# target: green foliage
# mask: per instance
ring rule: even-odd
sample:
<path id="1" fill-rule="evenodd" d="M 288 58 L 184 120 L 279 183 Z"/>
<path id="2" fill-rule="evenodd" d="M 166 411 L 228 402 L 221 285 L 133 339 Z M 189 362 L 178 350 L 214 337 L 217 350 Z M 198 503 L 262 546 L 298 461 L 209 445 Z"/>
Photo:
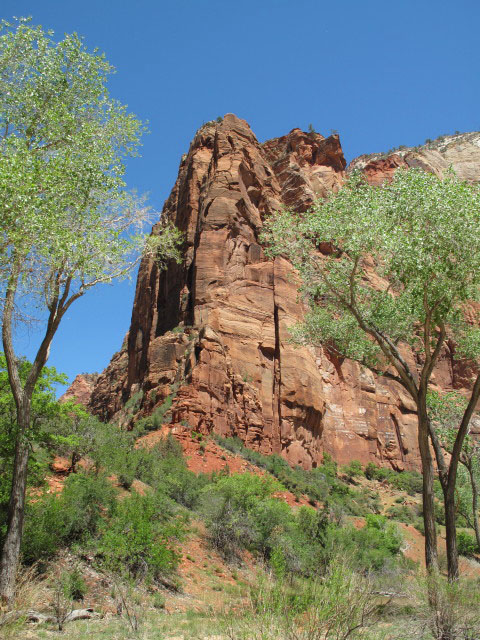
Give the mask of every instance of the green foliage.
<path id="1" fill-rule="evenodd" d="M 185 327 L 181 325 L 179 325 L 175 327 L 170 331 L 175 334 L 179 334 L 184 333 Z"/>
<path id="2" fill-rule="evenodd" d="M 129 272 L 137 259 L 138 250 L 143 246 L 142 224 L 148 221 L 148 211 L 137 197 L 124 189 L 125 157 L 136 155 L 144 125 L 121 104 L 109 97 L 106 84 L 113 68 L 97 50 L 89 53 L 78 34 L 65 35 L 62 41 L 55 43 L 51 34 L 21 18 L 16 24 L 0 23 L 0 128 L 4 134 L 0 148 L 0 207 L 3 212 L 0 225 L 1 249 L 0 255 L 1 277 L 4 283 L 14 271 L 20 270 L 17 293 L 27 292 L 30 304 L 35 298 L 42 307 L 59 304 L 58 293 L 66 292 L 68 302 L 100 281 L 108 282 Z M 163 257 L 178 257 L 179 232 L 168 226 L 148 240 L 149 250 Z"/>
<path id="3" fill-rule="evenodd" d="M 139 407 L 143 398 L 143 392 L 144 391 L 140 390 L 139 391 L 133 394 L 125 404 L 124 407 L 127 410 L 132 410 L 132 412 L 135 412 Z"/>
<path id="4" fill-rule="evenodd" d="M 368 511 L 377 511 L 379 507 L 378 502 L 378 496 L 369 491 L 356 491 L 337 477 L 337 465 L 328 454 L 324 454 L 322 465 L 309 471 L 303 469 L 299 467 L 292 469 L 285 459 L 277 455 L 266 456 L 256 451 L 246 448 L 240 438 L 224 438 L 215 435 L 216 442 L 229 451 L 243 457 L 250 462 L 267 471 L 279 480 L 282 485 L 297 496 L 307 495 L 312 503 L 321 502 L 327 502 L 333 508 L 338 508 L 347 513 L 362 515 Z"/>
<path id="5" fill-rule="evenodd" d="M 212 485 L 207 485 L 203 492 L 203 511 L 211 543 L 229 560 L 236 558 L 243 549 L 247 548 L 267 556 L 271 550 L 269 538 L 275 528 L 291 515 L 287 504 L 271 496 L 282 487 L 270 476 L 262 477 L 247 473 L 221 478 Z"/>
<path id="6" fill-rule="evenodd" d="M 154 579 L 171 574 L 178 564 L 179 556 L 172 542 L 173 538 L 178 539 L 185 533 L 185 520 L 175 516 L 171 503 L 159 494 L 148 493 L 143 496 L 136 494 L 132 494 L 117 502 L 111 519 L 104 524 L 98 546 L 98 551 L 102 558 L 102 563 L 105 567 L 118 573 L 136 578 L 150 578 Z"/>
<path id="7" fill-rule="evenodd" d="M 87 592 L 87 586 L 81 572 L 78 567 L 74 567 L 71 571 L 64 573 L 61 577 L 62 588 L 64 596 L 68 600 L 78 601 L 83 600 Z"/>
<path id="8" fill-rule="evenodd" d="M 60 549 L 77 544 L 81 548 L 86 548 L 108 569 L 138 579 L 142 578 L 155 579 L 173 573 L 178 563 L 177 541 L 186 532 L 187 520 L 179 505 L 191 507 L 197 504 L 203 487 L 212 480 L 204 475 L 197 476 L 187 469 L 180 446 L 171 436 L 161 440 L 152 448 L 135 447 L 135 434 L 123 431 L 112 425 L 106 425 L 92 419 L 93 436 L 91 452 L 97 471 L 70 474 L 60 495 L 46 494 L 30 501 L 27 508 L 22 553 L 25 562 L 30 563 L 51 558 Z M 130 486 L 135 477 L 149 486 L 145 495 L 132 494 L 120 499 L 110 479 L 103 472 L 107 468 L 109 474 L 117 474 L 120 483 Z"/>
<path id="9" fill-rule="evenodd" d="M 480 553 L 475 537 L 463 531 L 457 531 L 457 543 L 458 551 L 460 555 L 469 556 L 473 556 Z"/>
<path id="10" fill-rule="evenodd" d="M 165 597 L 164 595 L 158 592 L 155 592 L 152 597 L 152 604 L 154 608 L 160 610 L 164 610 L 166 606 L 166 602 Z"/>
<path id="11" fill-rule="evenodd" d="M 139 457 L 136 472 L 138 478 L 156 490 L 164 494 L 178 503 L 190 509 L 195 508 L 200 500 L 203 487 L 212 481 L 206 474 L 196 474 L 189 470 L 183 457 L 181 445 L 170 435 L 159 441 L 152 449 L 137 448 L 134 455 Z"/>
<path id="12" fill-rule="evenodd" d="M 349 526 L 343 527 L 330 527 L 328 532 L 327 547 L 327 558 L 338 552 L 349 558 L 354 568 L 361 571 L 378 571 L 387 567 L 392 567 L 399 556 L 402 542 L 401 535 L 395 524 L 390 522 L 383 516 L 367 514 L 366 519 L 366 526 L 360 529 Z"/>
<path id="13" fill-rule="evenodd" d="M 442 435 L 446 437 L 445 429 L 457 428 L 467 406 L 468 402 L 459 392 L 455 391 L 440 393 L 434 390 L 429 390 L 427 397 L 427 404 L 432 421 L 436 423 L 442 430 Z M 453 444 L 451 441 L 449 444 Z"/>
<path id="14" fill-rule="evenodd" d="M 332 564 L 321 578 L 308 579 L 300 578 L 289 580 L 268 576 L 260 579 L 251 589 L 249 601 L 240 610 L 236 609 L 225 620 L 228 637 L 244 640 L 255 638 L 269 640 L 291 639 L 306 640 L 344 640 L 371 637 L 365 635 L 365 630 L 378 619 L 380 610 L 377 601 L 372 595 L 374 587 L 368 577 L 362 576 L 352 570 L 343 559 Z"/>
<path id="15" fill-rule="evenodd" d="M 391 469 L 383 467 L 380 467 L 371 462 L 367 464 L 365 471 L 365 476 L 369 479 L 373 479 L 382 482 L 386 482 L 395 488 L 406 492 L 410 495 L 414 495 L 422 492 L 423 484 L 422 474 L 412 471 L 407 471 L 397 472 Z"/>
<path id="16" fill-rule="evenodd" d="M 54 367 L 44 367 L 33 391 L 30 427 L 25 434 L 32 448 L 32 452 L 29 459 L 28 476 L 30 486 L 41 486 L 44 481 L 50 459 L 48 451 L 53 442 L 50 426 L 61 421 L 68 422 L 71 416 L 76 415 L 77 409 L 70 403 L 60 405 L 56 400 L 55 395 L 56 385 L 66 383 L 66 378 L 64 374 L 59 374 Z M 18 430 L 17 425 L 16 407 L 10 388 L 4 354 L 0 354 L 0 542 L 5 532 L 8 503 L 12 479 L 13 461 Z M 20 379 L 24 383 L 31 369 L 31 364 L 25 359 L 21 359 L 18 363 Z"/>
<path id="17" fill-rule="evenodd" d="M 136 446 L 138 431 L 125 431 L 112 424 L 104 424 L 90 416 L 89 423 L 92 428 L 91 446 L 88 455 L 97 470 L 106 469 L 117 476 L 120 485 L 127 489 L 131 487 L 134 480 L 138 479 L 182 505 L 191 508 L 197 503 L 203 486 L 209 481 L 207 476 L 201 474 L 197 475 L 188 470 L 182 452 L 181 446 L 170 434 L 165 438 L 160 439 L 153 447 Z"/>
<path id="18" fill-rule="evenodd" d="M 97 534 L 101 523 L 105 517 L 112 513 L 116 501 L 114 488 L 105 476 L 96 476 L 92 474 L 75 474 L 68 477 L 61 495 L 48 494 L 28 504 L 25 521 L 25 529 L 22 544 L 22 552 L 25 562 L 30 563 L 50 558 L 58 549 L 76 542 L 89 539 Z"/>
<path id="19" fill-rule="evenodd" d="M 429 637 L 439 640 L 449 639 L 464 640 L 478 637 L 480 633 L 480 598 L 478 590 L 478 584 L 476 580 L 462 578 L 449 583 L 439 572 L 421 581 L 417 593 L 420 597 L 410 622 L 411 628 L 410 637 L 425 637 L 425 630 L 430 630 Z"/>
<path id="20" fill-rule="evenodd" d="M 471 339 L 476 330 L 462 322 L 461 306 L 466 300 L 478 298 L 480 279 L 480 237 L 474 232 L 480 221 L 480 189 L 458 179 L 450 172 L 442 181 L 432 174 L 412 169 L 396 172 L 391 182 L 386 182 L 380 187 L 370 187 L 360 174 L 353 173 L 340 191 L 317 203 L 306 213 L 279 212 L 267 221 L 263 237 L 272 255 L 285 254 L 292 260 L 302 279 L 302 290 L 311 303 L 311 312 L 303 325 L 299 326 L 294 334 L 295 340 L 329 345 L 343 355 L 374 367 L 380 366 L 380 340 L 371 340 L 375 335 L 386 336 L 393 342 L 402 341 L 417 346 L 423 339 L 418 333 L 418 326 L 424 324 L 428 308 L 428 335 L 434 338 L 440 325 L 449 324 L 451 335 L 465 340 L 464 353 L 474 358 L 478 353 L 478 343 Z M 321 242 L 330 243 L 334 251 L 318 260 L 318 247 Z M 385 283 L 385 287 L 373 286 L 372 269 Z M 423 349 L 430 348 L 431 344 L 422 344 Z"/>
<path id="21" fill-rule="evenodd" d="M 387 517 L 393 520 L 404 523 L 414 523 L 416 516 L 415 510 L 411 507 L 407 505 L 401 505 L 394 505 L 390 507 L 386 512 Z"/>
<path id="22" fill-rule="evenodd" d="M 276 486 L 271 479 L 250 474 L 242 474 L 224 478 L 205 488 L 203 510 L 211 543 L 229 560 L 237 559 L 245 548 L 257 553 L 270 562 L 275 572 L 311 576 L 323 572 L 336 554 L 340 553 L 352 558 L 355 566 L 362 570 L 379 570 L 389 564 L 394 564 L 399 553 L 401 538 L 395 526 L 385 518 L 370 514 L 365 528 L 359 530 L 351 526 L 341 527 L 329 508 L 320 511 L 307 507 L 301 507 L 296 513 L 284 502 L 272 496 Z"/>
<path id="23" fill-rule="evenodd" d="M 346 466 L 342 470 L 349 479 L 356 477 L 363 475 L 363 468 L 361 464 L 358 460 L 353 460 Z"/>
<path id="24" fill-rule="evenodd" d="M 171 415 L 168 415 L 175 397 L 176 397 L 177 391 L 175 391 L 168 395 L 160 406 L 155 408 L 151 415 L 137 421 L 135 425 L 137 431 L 148 431 L 157 430 L 161 428 L 163 424 L 167 424 L 171 422 Z"/>

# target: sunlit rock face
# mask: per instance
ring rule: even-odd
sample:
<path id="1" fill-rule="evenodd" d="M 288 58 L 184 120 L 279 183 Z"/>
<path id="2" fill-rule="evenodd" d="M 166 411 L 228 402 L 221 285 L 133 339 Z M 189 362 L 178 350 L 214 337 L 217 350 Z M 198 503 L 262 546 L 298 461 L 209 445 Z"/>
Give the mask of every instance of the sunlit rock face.
<path id="1" fill-rule="evenodd" d="M 88 407 L 91 399 L 92 394 L 99 376 L 99 375 L 95 373 L 91 374 L 85 373 L 77 375 L 67 390 L 58 400 L 61 402 L 73 401 L 86 407 Z"/>
<path id="2" fill-rule="evenodd" d="M 284 206 L 302 211 L 344 182 L 346 167 L 338 135 L 327 137 L 294 129 L 288 135 L 260 144 L 246 122 L 228 113 L 220 123 L 207 123 L 197 133 L 187 154 L 182 158 L 177 180 L 162 212 L 186 234 L 186 256 L 183 265 L 172 264 L 162 273 L 152 261 L 144 260 L 139 271 L 130 329 L 123 347 L 96 382 L 89 406 L 102 417 L 127 425 L 134 419 L 152 414 L 167 401 L 168 411 L 163 414 L 175 431 L 192 428 L 200 432 L 240 437 L 249 446 L 267 454 L 276 453 L 306 468 L 318 465 L 326 451 L 342 464 L 354 459 L 403 468 L 418 468 L 415 406 L 401 387 L 376 376 L 351 361 L 334 361 L 320 348 L 296 348 L 290 344 L 288 328 L 303 317 L 304 309 L 298 298 L 295 275 L 287 259 L 267 259 L 258 238 L 266 215 Z M 391 155 L 362 156 L 350 165 L 362 169 L 373 184 L 378 184 L 400 166 L 419 166 L 440 176 L 451 164 L 462 178 L 480 179 L 480 134 L 453 136 L 434 149 L 403 150 Z M 465 365 L 453 365 L 452 354 L 445 351 L 434 375 L 435 384 L 443 388 L 468 386 L 471 375 Z M 405 348 L 405 358 L 415 367 L 415 355 Z"/>
<path id="3" fill-rule="evenodd" d="M 459 178 L 472 182 L 480 182 L 480 132 L 471 132 L 442 137 L 423 146 L 413 148 L 401 147 L 390 153 L 363 155 L 353 160 L 348 170 L 359 169 L 363 171 L 371 184 L 381 184 L 385 178 L 390 178 L 398 167 L 408 168 L 417 167 L 441 177 L 452 167 Z"/>

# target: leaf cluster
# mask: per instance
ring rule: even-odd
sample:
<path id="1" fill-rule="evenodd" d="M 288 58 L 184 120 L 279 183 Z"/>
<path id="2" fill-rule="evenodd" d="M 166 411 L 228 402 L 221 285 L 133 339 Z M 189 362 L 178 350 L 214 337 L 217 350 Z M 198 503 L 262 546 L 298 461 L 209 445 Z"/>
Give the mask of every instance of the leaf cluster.
<path id="1" fill-rule="evenodd" d="M 77 33 L 67 34 L 59 43 L 53 40 L 52 33 L 21 19 L 16 24 L 0 23 L 0 231 L 0 290 L 4 296 L 8 287 L 14 287 L 17 295 L 17 309 L 27 318 L 27 311 L 22 305 L 22 296 L 28 296 L 29 314 L 34 306 L 51 311 L 65 293 L 64 304 L 72 293 L 81 294 L 92 285 L 128 275 L 144 245 L 144 225 L 149 222 L 150 214 L 142 198 L 127 191 L 124 179 L 126 157 L 136 156 L 145 126 L 121 104 L 109 96 L 106 83 L 114 69 L 97 49 L 90 53 Z M 154 257 L 177 258 L 180 234 L 165 222 L 148 241 L 148 253 Z"/>
<path id="2" fill-rule="evenodd" d="M 271 255 L 282 255 L 291 260 L 301 276 L 301 291 L 310 304 L 310 312 L 304 323 L 294 329 L 294 340 L 326 344 L 343 355 L 375 367 L 382 355 L 377 341 L 371 339 L 375 335 L 386 336 L 393 343 L 403 342 L 427 350 L 433 348 L 440 327 L 448 325 L 449 331 L 466 355 L 477 357 L 480 353 L 477 331 L 462 320 L 466 301 L 478 299 L 480 280 L 480 237 L 477 231 L 480 220 L 480 188 L 459 180 L 452 171 L 442 179 L 420 170 L 397 170 L 392 180 L 378 187 L 370 187 L 360 174 L 353 173 L 340 191 L 317 203 L 306 213 L 297 213 L 284 210 L 267 219 L 263 236 Z"/>

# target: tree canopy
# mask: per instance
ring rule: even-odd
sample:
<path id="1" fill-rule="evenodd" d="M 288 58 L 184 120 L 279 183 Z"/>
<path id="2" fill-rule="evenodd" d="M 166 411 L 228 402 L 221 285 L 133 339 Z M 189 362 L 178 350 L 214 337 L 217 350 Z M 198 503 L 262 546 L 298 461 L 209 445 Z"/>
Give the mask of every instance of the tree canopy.
<path id="1" fill-rule="evenodd" d="M 88 52 L 78 34 L 67 35 L 59 42 L 53 41 L 53 34 L 21 18 L 14 24 L 0 22 L 0 320 L 8 377 L 17 410 L 17 437 L 7 529 L 0 565 L 0 598 L 11 601 L 22 534 L 29 447 L 25 435 L 30 428 L 33 392 L 49 353 L 51 343 L 62 319 L 70 305 L 93 286 L 127 276 L 146 251 L 161 264 L 170 259 L 179 259 L 180 233 L 171 224 L 156 225 L 156 232 L 146 240 L 143 229 L 150 217 L 144 200 L 127 190 L 124 178 L 126 157 L 136 155 L 145 126 L 120 103 L 109 96 L 106 81 L 114 69 L 98 51 Z M 44 332 L 26 379 L 22 378 L 13 338 L 16 321 L 30 322 L 32 317 L 43 322 Z"/>
<path id="2" fill-rule="evenodd" d="M 293 328 L 293 338 L 299 343 L 322 344 L 326 350 L 354 360 L 403 386 L 416 403 L 418 416 L 418 440 L 423 472 L 423 500 L 427 566 L 434 570 L 438 565 L 434 514 L 433 467 L 429 438 L 433 445 L 444 495 L 449 578 L 454 581 L 458 575 L 454 495 L 458 465 L 469 423 L 480 394 L 480 374 L 472 382 L 472 392 L 458 425 L 449 462 L 445 459 L 439 438 L 432 426 L 427 399 L 433 369 L 448 341 L 455 354 L 475 360 L 480 356 L 480 332 L 476 310 L 472 303 L 480 298 L 480 188 L 462 181 L 450 170 L 443 178 L 415 169 L 397 171 L 392 180 L 372 188 L 360 173 L 353 173 L 342 188 L 304 213 L 282 211 L 267 220 L 263 236 L 269 246 L 270 255 L 287 255 L 301 276 L 301 290 L 309 306 L 305 321 Z M 418 364 L 407 362 L 404 345 L 412 347 L 417 354 Z"/>
<path id="3" fill-rule="evenodd" d="M 480 272 L 480 189 L 461 181 L 451 172 L 443 180 L 419 170 L 397 171 L 392 181 L 376 188 L 372 187 L 358 174 L 353 174 L 342 189 L 302 214 L 284 211 L 267 221 L 265 237 L 271 244 L 270 253 L 287 255 L 301 275 L 303 292 L 310 304 L 310 311 L 304 323 L 295 329 L 294 336 L 299 340 L 326 344 L 348 357 L 374 367 L 380 363 L 386 351 L 396 358 L 393 346 L 403 342 L 432 351 L 443 330 L 456 340 L 458 351 L 471 358 L 480 355 L 480 329 L 464 321 L 464 304 L 479 298 Z M 372 341 L 376 333 L 381 339 Z M 418 327 L 425 327 L 423 334 Z"/>
<path id="4" fill-rule="evenodd" d="M 78 34 L 66 35 L 61 42 L 55 44 L 52 34 L 21 19 L 17 25 L 2 24 L 0 32 L 0 211 L 0 301 L 5 304 L 7 287 L 15 287 L 17 312 L 26 310 L 21 296 L 28 296 L 28 315 L 33 313 L 33 303 L 42 308 L 61 310 L 93 285 L 126 275 L 136 263 L 144 243 L 144 225 L 151 218 L 143 200 L 125 189 L 125 158 L 136 155 L 145 126 L 121 104 L 109 96 L 106 85 L 113 68 L 98 51 L 88 52 Z M 151 240 L 151 249 L 158 243 L 161 257 L 173 257 L 180 234 L 167 225 L 163 234 Z"/>

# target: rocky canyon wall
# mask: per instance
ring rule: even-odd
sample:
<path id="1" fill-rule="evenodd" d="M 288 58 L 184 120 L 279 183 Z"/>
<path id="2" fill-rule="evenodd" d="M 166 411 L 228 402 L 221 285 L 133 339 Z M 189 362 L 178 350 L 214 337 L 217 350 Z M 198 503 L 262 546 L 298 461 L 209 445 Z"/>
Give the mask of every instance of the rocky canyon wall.
<path id="1" fill-rule="evenodd" d="M 303 317 L 303 307 L 297 296 L 295 276 L 287 259 L 267 259 L 258 238 L 265 215 L 285 206 L 304 211 L 315 199 L 342 185 L 347 167 L 338 137 L 292 130 L 288 135 L 259 144 L 247 123 L 228 113 L 221 123 L 207 123 L 198 132 L 181 162 L 177 180 L 162 213 L 185 233 L 186 250 L 184 264 L 172 264 L 162 273 L 152 261 L 143 260 L 139 272 L 130 330 L 122 348 L 95 383 L 89 407 L 100 416 L 125 425 L 150 414 L 170 423 L 173 430 L 194 429 L 199 432 L 239 436 L 248 446 L 266 453 L 279 453 L 291 463 L 309 468 L 319 463 L 324 451 L 343 464 L 352 459 L 390 465 L 397 469 L 418 468 L 415 406 L 399 385 L 377 378 L 355 363 L 332 361 L 321 348 L 296 348 L 289 343 L 288 328 Z M 480 133 L 448 138 L 443 146 L 400 151 L 391 155 L 362 156 L 351 164 L 363 170 L 372 184 L 377 184 L 400 166 L 419 166 L 440 175 L 451 164 L 464 179 L 480 180 Z M 435 383 L 444 388 L 468 384 L 468 372 L 446 351 L 435 373 Z M 407 349 L 404 356 L 414 364 L 414 354 Z"/>

